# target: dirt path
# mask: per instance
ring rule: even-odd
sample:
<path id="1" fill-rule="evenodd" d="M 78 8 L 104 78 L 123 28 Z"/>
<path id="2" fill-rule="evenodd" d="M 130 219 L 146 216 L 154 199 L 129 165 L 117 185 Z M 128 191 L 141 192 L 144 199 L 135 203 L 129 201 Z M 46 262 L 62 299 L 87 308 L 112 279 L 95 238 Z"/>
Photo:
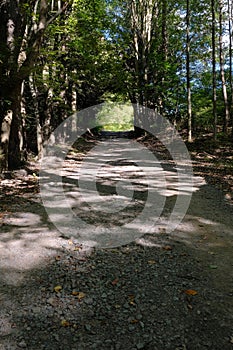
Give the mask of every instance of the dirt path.
<path id="1" fill-rule="evenodd" d="M 138 227 L 140 223 L 128 232 L 137 232 L 125 241 L 123 234 L 120 239 L 125 244 L 105 249 L 89 247 L 80 244 L 80 237 L 71 232 L 70 236 L 61 235 L 49 221 L 38 192 L 38 182 L 33 169 L 30 175 L 22 171 L 9 175 L 10 179 L 2 179 L 1 188 L 0 291 L 1 310 L 0 323 L 0 349 L 61 349 L 96 350 L 177 349 L 233 349 L 233 249 L 232 245 L 233 227 L 233 208 L 225 199 L 223 193 L 208 184 L 200 177 L 195 177 L 191 203 L 183 221 L 174 232 L 167 234 L 163 228 L 173 207 L 177 192 L 177 185 L 173 166 L 165 160 L 158 165 L 159 171 L 166 172 L 169 185 L 164 193 L 163 181 L 159 172 L 153 184 L 146 188 L 140 173 L 125 157 L 114 163 L 107 159 L 108 166 L 99 174 L 98 189 L 104 198 L 112 198 L 113 209 L 121 208 L 122 202 L 117 202 L 117 192 L 124 200 L 128 210 L 120 215 L 110 212 L 100 217 L 98 213 L 105 203 L 99 202 L 95 192 L 88 182 L 88 200 L 93 200 L 98 208 L 93 212 L 78 196 L 77 177 L 80 161 L 80 154 L 74 153 L 69 156 L 63 171 L 63 184 L 67 198 L 71 201 L 74 214 L 79 215 L 91 225 L 97 222 L 97 230 L 87 237 L 93 242 L 97 234 L 99 243 L 106 239 L 99 227 L 110 229 L 120 221 L 122 227 L 142 212 L 142 203 L 149 198 L 145 196 L 145 190 L 152 190 L 159 193 L 156 204 L 164 205 L 161 216 L 154 231 L 142 235 Z M 126 181 L 134 175 L 137 195 L 132 198 L 132 190 Z M 62 206 L 56 224 L 67 225 Z M 85 166 L 84 178 L 91 174 L 92 167 Z M 124 180 L 116 193 L 116 182 Z M 59 205 L 59 198 L 54 197 L 54 204 Z"/>

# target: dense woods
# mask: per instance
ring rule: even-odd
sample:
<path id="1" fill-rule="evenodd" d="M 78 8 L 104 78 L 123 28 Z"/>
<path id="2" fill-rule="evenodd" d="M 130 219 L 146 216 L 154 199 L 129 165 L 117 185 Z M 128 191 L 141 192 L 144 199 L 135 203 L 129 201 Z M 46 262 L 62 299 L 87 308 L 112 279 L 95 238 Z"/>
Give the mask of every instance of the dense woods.
<path id="1" fill-rule="evenodd" d="M 232 138 L 233 108 L 232 52 L 233 8 L 230 0 L 208 0 L 204 3 L 191 0 L 126 0 L 75 0 L 67 2 L 54 0 L 32 0 L 28 1 L 0 0 L 0 117 L 1 139 L 0 157 L 1 171 L 20 167 L 27 159 L 28 155 L 41 156 L 42 146 L 54 128 L 75 111 L 89 107 L 108 100 L 123 102 L 128 101 L 151 108 L 170 120 L 180 130 L 185 130 L 189 142 L 200 133 L 208 132 L 213 134 L 213 139 Z"/>

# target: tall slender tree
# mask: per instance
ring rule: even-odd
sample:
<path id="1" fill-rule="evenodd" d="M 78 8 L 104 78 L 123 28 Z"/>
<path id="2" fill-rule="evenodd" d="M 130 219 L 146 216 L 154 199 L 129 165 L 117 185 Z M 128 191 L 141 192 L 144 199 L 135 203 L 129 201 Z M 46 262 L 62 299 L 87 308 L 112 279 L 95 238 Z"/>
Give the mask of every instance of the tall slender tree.
<path id="1" fill-rule="evenodd" d="M 215 0 L 211 0 L 211 4 L 212 24 L 212 96 L 213 110 L 213 114 L 214 130 L 213 128 L 214 134 L 214 140 L 218 139 L 217 138 L 217 94 L 216 87 L 217 83 L 216 74 L 216 22 L 216 5 Z"/>
<path id="2" fill-rule="evenodd" d="M 191 91 L 191 86 L 190 65 L 190 41 L 191 43 L 190 36 L 190 0 L 186 0 L 186 74 L 187 94 L 187 109 L 188 129 L 188 141 L 191 142 L 192 140 L 192 110 Z"/>
<path id="3" fill-rule="evenodd" d="M 223 49 L 223 1 L 219 0 L 219 56 L 220 70 L 222 86 L 222 91 L 225 110 L 224 113 L 224 119 L 223 130 L 226 134 L 228 129 L 230 118 L 230 114 L 229 110 L 228 97 L 226 82 L 225 75 L 225 63 Z"/>

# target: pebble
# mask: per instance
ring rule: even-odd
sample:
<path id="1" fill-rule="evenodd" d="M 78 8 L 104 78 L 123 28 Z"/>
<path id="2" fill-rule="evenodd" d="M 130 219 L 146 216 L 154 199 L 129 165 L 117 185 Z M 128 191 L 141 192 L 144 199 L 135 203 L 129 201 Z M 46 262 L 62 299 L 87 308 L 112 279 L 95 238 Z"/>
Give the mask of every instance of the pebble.
<path id="1" fill-rule="evenodd" d="M 60 339 L 58 334 L 53 334 L 54 339 L 58 342 Z"/>
<path id="2" fill-rule="evenodd" d="M 122 254 L 127 247 L 116 248 L 113 256 L 111 252 L 106 250 L 97 250 L 83 262 L 78 262 L 80 255 L 71 259 L 66 258 L 66 252 L 62 259 L 51 267 L 48 259 L 48 264 L 44 264 L 42 269 L 33 270 L 28 273 L 34 275 L 35 279 L 30 278 L 30 282 L 24 290 L 20 284 L 12 289 L 8 307 L 11 311 L 10 316 L 8 311 L 6 315 L 15 322 L 13 348 L 36 349 L 75 349 L 79 350 L 96 349 L 106 350 L 151 349 L 183 349 L 180 343 L 190 344 L 196 350 L 206 345 L 206 349 L 211 350 L 216 339 L 220 348 L 224 349 L 224 344 L 230 341 L 225 336 L 232 334 L 231 308 L 227 309 L 225 301 L 215 286 L 205 275 L 193 256 L 200 253 L 181 242 L 180 252 L 175 243 L 172 249 L 182 253 L 186 251 L 191 253 L 188 258 L 178 254 L 171 259 L 167 255 L 162 259 L 162 254 L 158 248 L 153 246 L 149 248 L 131 243 L 127 249 L 127 254 Z M 160 261 L 157 265 L 158 271 L 155 278 L 146 262 L 151 260 Z M 199 278 L 195 282 L 195 286 L 191 285 L 191 280 L 183 281 L 183 276 L 188 276 L 193 270 Z M 197 297 L 186 297 L 182 290 L 195 288 L 199 292 Z M 85 293 L 86 297 L 80 302 L 77 297 L 71 295 L 73 289 Z M 62 293 L 54 293 L 53 286 L 60 284 L 65 287 Z M 193 309 L 187 311 L 184 307 L 189 299 Z M 219 339 L 219 326 L 224 329 L 223 337 Z M 61 327 L 62 318 L 68 321 L 67 326 Z M 112 281 L 119 277 L 119 284 L 112 286 Z M 214 308 L 219 300 L 225 307 Z M 129 295 L 133 295 L 135 304 L 130 304 Z M 90 275 L 90 264 L 95 266 Z M 28 336 L 24 341 L 26 329 Z M 186 334 L 189 339 L 183 339 Z M 202 299 L 201 295 L 208 296 Z M 60 252 L 54 254 L 64 255 Z M 157 241 L 157 236 L 152 239 Z M 54 261 L 52 254 L 50 259 Z M 25 274 L 25 286 L 27 281 Z M 79 271 L 75 270 L 78 265 Z"/>
<path id="3" fill-rule="evenodd" d="M 18 346 L 21 348 L 26 348 L 27 346 L 26 342 L 23 340 L 19 343 L 18 342 Z"/>
<path id="4" fill-rule="evenodd" d="M 49 304 L 53 306 L 57 305 L 56 304 L 56 299 L 52 297 L 48 299 L 47 302 Z"/>

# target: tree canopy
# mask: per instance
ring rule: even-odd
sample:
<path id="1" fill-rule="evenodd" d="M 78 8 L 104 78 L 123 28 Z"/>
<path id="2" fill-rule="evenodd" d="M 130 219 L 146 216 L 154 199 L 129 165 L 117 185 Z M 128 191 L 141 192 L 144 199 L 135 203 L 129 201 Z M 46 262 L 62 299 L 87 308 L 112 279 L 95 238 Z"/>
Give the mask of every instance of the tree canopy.
<path id="1" fill-rule="evenodd" d="M 23 1 L 5 0 L 0 2 L 0 117 L 1 137 L 0 160 L 2 170 L 20 167 L 30 152 L 40 157 L 43 144 L 48 138 L 52 130 L 76 110 L 81 110 L 107 100 L 133 103 L 151 108 L 170 120 L 179 128 L 186 131 L 190 141 L 199 132 L 206 130 L 213 133 L 215 138 L 222 134 L 232 138 L 233 109 L 232 56 L 232 34 L 233 6 L 229 0 L 209 0 L 202 4 L 192 0 L 166 0 L 162 1 L 154 0 L 75 0 L 67 2 L 52 0 Z"/>

